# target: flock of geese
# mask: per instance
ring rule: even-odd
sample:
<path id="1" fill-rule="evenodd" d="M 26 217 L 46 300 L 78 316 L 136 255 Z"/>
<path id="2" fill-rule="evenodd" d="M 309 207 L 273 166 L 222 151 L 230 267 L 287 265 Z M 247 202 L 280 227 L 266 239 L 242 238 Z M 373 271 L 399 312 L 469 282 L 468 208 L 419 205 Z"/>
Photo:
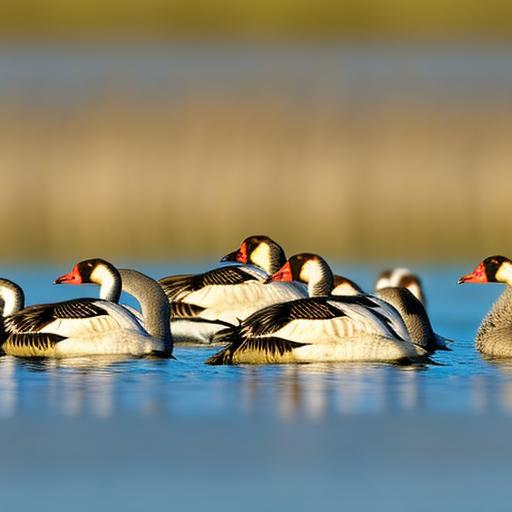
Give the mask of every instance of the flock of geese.
<path id="1" fill-rule="evenodd" d="M 374 294 L 367 294 L 352 280 L 333 274 L 327 262 L 317 254 L 301 253 L 287 259 L 281 246 L 267 236 L 252 236 L 245 239 L 237 250 L 222 258 L 223 265 L 203 273 L 169 276 L 157 281 L 135 270 L 119 269 L 103 259 L 91 259 L 79 262 L 70 272 L 57 278 L 55 284 L 95 284 L 100 286 L 99 298 L 85 298 L 25 307 L 24 291 L 12 281 L 0 278 L 0 300 L 2 319 L 0 349 L 5 354 L 21 357 L 44 357 L 57 358 L 93 355 L 111 355 L 172 357 L 174 343 L 223 344 L 219 351 L 206 361 L 211 365 L 355 361 L 410 362 L 426 360 L 436 350 L 449 350 L 447 340 L 434 332 L 425 308 L 425 300 L 419 278 L 403 268 L 385 272 L 377 280 Z M 508 287 L 482 323 L 477 335 L 477 348 L 482 352 L 497 357 L 512 357 L 512 288 Z M 485 259 L 472 272 L 460 278 L 459 283 L 501 282 L 512 286 L 512 262 L 507 258 L 496 256 Z M 118 303 L 123 290 L 139 301 L 140 311 Z"/>

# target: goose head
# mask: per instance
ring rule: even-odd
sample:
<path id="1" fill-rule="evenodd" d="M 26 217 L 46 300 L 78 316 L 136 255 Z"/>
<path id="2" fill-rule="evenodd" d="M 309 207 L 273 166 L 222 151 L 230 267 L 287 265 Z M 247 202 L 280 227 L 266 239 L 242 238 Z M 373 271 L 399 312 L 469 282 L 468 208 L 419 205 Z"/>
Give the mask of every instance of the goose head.
<path id="1" fill-rule="evenodd" d="M 293 256 L 276 272 L 267 279 L 267 282 L 276 281 L 296 281 L 307 284 L 309 296 L 313 297 L 318 296 L 326 296 L 330 294 L 333 287 L 333 275 L 331 269 L 324 259 L 315 254 L 307 253 L 302 253 Z"/>
<path id="2" fill-rule="evenodd" d="M 415 274 L 406 268 L 393 268 L 395 269 L 385 270 L 380 274 L 375 283 L 375 291 L 390 287 L 405 288 L 411 292 L 423 305 L 426 305 L 426 301 L 421 280 L 417 274 Z"/>
<path id="3" fill-rule="evenodd" d="M 230 253 L 223 257 L 220 262 L 235 262 L 257 266 L 270 274 L 274 273 L 286 263 L 286 257 L 284 251 L 280 245 L 267 236 L 263 235 L 254 235 L 245 239 L 237 250 Z"/>
<path id="4" fill-rule="evenodd" d="M 334 276 L 333 288 L 331 294 L 339 296 L 351 296 L 363 294 L 364 292 L 355 282 L 345 277 L 338 275 Z"/>
<path id="5" fill-rule="evenodd" d="M 458 282 L 459 284 L 468 283 L 487 283 L 494 282 L 512 285 L 512 261 L 509 259 L 503 256 L 496 255 L 496 256 L 487 257 L 471 272 L 459 278 Z"/>
<path id="6" fill-rule="evenodd" d="M 105 260 L 98 258 L 94 258 L 81 261 L 76 264 L 70 272 L 59 277 L 53 282 L 56 284 L 95 284 L 100 285 L 100 298 L 115 302 L 119 301 L 121 290 L 121 278 L 119 273 L 113 265 Z"/>

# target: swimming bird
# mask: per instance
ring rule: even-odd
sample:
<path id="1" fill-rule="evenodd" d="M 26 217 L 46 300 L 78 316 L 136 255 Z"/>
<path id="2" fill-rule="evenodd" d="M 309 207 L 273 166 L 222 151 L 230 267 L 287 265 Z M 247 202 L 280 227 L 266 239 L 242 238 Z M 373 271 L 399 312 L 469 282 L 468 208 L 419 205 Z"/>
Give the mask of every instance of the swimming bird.
<path id="1" fill-rule="evenodd" d="M 160 279 L 160 283 L 171 304 L 171 327 L 175 342 L 187 342 L 210 343 L 215 332 L 237 324 L 255 311 L 272 304 L 304 297 L 308 294 L 304 287 L 295 283 L 273 283 L 269 286 L 263 284 L 269 275 L 277 271 L 286 261 L 285 253 L 279 245 L 267 236 L 258 235 L 246 238 L 237 250 L 226 255 L 221 261 L 233 263 L 200 274 L 171 276 Z"/>
<path id="2" fill-rule="evenodd" d="M 431 353 L 437 350 L 450 350 L 447 343 L 451 341 L 435 333 L 423 303 L 408 289 L 404 287 L 386 287 L 376 291 L 375 295 L 393 306 L 399 313 L 407 329 L 409 339 L 426 350 Z"/>
<path id="3" fill-rule="evenodd" d="M 392 305 L 399 313 L 407 329 L 410 340 L 427 350 L 430 353 L 436 350 L 450 350 L 447 345 L 448 339 L 435 333 L 423 303 L 406 287 L 392 286 L 378 288 L 374 295 Z M 333 295 L 365 295 L 364 291 L 354 282 L 344 277 L 338 276 L 334 276 L 334 287 L 331 293 Z M 398 284 L 407 284 L 407 281 L 400 280 L 392 281 Z"/>
<path id="4" fill-rule="evenodd" d="M 505 290 L 485 316 L 477 332 L 476 339 L 476 347 L 482 353 L 490 356 L 508 358 L 512 357 L 512 261 L 506 257 L 497 255 L 485 258 L 473 271 L 459 278 L 459 284 L 468 283 L 502 283 L 506 285 Z"/>
<path id="5" fill-rule="evenodd" d="M 333 274 L 324 259 L 315 254 L 303 253 L 291 257 L 281 269 L 270 277 L 269 281 L 298 281 L 307 284 L 309 297 L 272 305 L 254 313 L 238 326 L 219 332 L 215 337 L 215 341 L 231 343 L 206 362 L 210 364 L 316 362 L 351 361 L 410 361 L 420 359 L 426 355 L 426 351 L 409 340 L 407 329 L 398 312 L 386 302 L 378 298 L 365 295 L 343 296 L 332 296 Z"/>
<path id="6" fill-rule="evenodd" d="M 420 277 L 406 268 L 396 268 L 382 271 L 375 283 L 374 289 L 377 291 L 383 288 L 394 287 L 399 287 L 408 289 L 423 305 L 426 305 L 426 300 L 425 295 Z"/>
<path id="7" fill-rule="evenodd" d="M 55 283 L 78 284 L 92 283 L 100 285 L 100 299 L 83 298 L 48 304 L 35 305 L 13 311 L 3 318 L 3 331 L 1 347 L 6 354 L 24 357 L 68 357 L 90 355 L 111 355 L 120 354 L 134 356 L 154 355 L 167 357 L 172 355 L 172 341 L 169 325 L 169 306 L 166 296 L 155 281 L 141 273 L 133 270 L 118 270 L 107 261 L 97 258 L 82 261 L 75 266 L 72 271 L 56 279 Z M 117 303 L 122 289 L 134 296 L 141 305 L 145 329 L 130 311 Z M 5 302 L 5 292 L 0 283 L 1 295 Z"/>

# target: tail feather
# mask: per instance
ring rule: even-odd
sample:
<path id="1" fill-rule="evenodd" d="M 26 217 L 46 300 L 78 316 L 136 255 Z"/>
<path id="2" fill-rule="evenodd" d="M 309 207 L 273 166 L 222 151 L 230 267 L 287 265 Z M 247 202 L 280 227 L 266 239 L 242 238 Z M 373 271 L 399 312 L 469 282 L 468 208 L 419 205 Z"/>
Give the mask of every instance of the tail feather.
<path id="1" fill-rule="evenodd" d="M 243 362 L 256 364 L 267 363 L 275 363 L 284 362 L 283 359 L 288 353 L 307 344 L 296 342 L 276 337 L 263 337 L 243 338 L 238 332 L 234 335 L 238 338 L 230 338 L 231 343 L 219 352 L 210 357 L 205 363 L 215 365 L 234 364 Z"/>
<path id="2" fill-rule="evenodd" d="M 205 361 L 206 364 L 211 365 L 228 365 L 233 364 L 233 351 L 231 345 L 223 349 L 212 356 Z"/>
<path id="3" fill-rule="evenodd" d="M 238 326 L 230 326 L 215 333 L 210 339 L 210 343 L 215 344 L 223 344 L 232 343 L 239 340 L 239 332 L 240 330 Z"/>
<path id="4" fill-rule="evenodd" d="M 438 334 L 434 333 L 435 341 L 436 344 L 435 347 L 436 350 L 441 350 L 450 351 L 452 350 L 449 345 L 449 344 L 453 343 L 453 340 L 449 339 Z"/>
<path id="5" fill-rule="evenodd" d="M 233 363 L 233 355 L 242 342 L 239 335 L 240 330 L 238 326 L 234 326 L 222 330 L 213 335 L 211 339 L 211 344 L 228 344 L 226 347 L 209 358 L 206 362 L 206 364 L 213 365 L 224 365 Z"/>

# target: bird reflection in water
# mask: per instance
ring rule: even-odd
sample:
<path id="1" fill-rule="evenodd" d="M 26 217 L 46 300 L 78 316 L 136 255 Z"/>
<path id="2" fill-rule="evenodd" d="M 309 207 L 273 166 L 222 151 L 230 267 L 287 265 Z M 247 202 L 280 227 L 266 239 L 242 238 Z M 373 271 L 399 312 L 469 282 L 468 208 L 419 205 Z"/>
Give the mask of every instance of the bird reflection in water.
<path id="1" fill-rule="evenodd" d="M 11 416 L 26 409 L 40 409 L 42 413 L 63 415 L 72 417 L 89 416 L 100 418 L 111 418 L 119 408 L 120 393 L 116 394 L 119 377 L 130 371 L 134 361 L 127 360 L 126 356 L 87 357 L 59 359 L 22 359 L 6 356 L 0 359 L 0 416 Z M 38 387 L 37 392 L 26 392 L 35 385 Z"/>
<path id="2" fill-rule="evenodd" d="M 299 419 L 315 421 L 331 416 L 362 413 L 421 412 L 425 407 L 420 379 L 421 366 L 407 367 L 371 364 L 342 364 L 322 363 L 324 364 L 278 365 L 272 367 L 273 378 L 269 379 L 269 367 L 247 366 L 244 378 L 244 411 L 254 413 L 269 400 L 275 404 L 275 413 L 282 419 L 288 421 Z"/>
<path id="3" fill-rule="evenodd" d="M 504 378 L 497 380 L 494 376 L 485 374 L 473 377 L 472 382 L 474 390 L 475 402 L 476 409 L 479 413 L 494 412 L 499 412 L 512 414 L 512 359 L 504 358 L 497 358 L 484 355 L 481 354 L 482 359 L 500 371 Z"/>
<path id="4" fill-rule="evenodd" d="M 488 362 L 487 371 L 472 376 L 451 373 L 453 369 L 433 368 L 440 373 L 433 379 L 431 366 L 401 366 L 371 363 L 240 366 L 221 368 L 205 367 L 203 349 L 191 350 L 175 361 L 144 359 L 125 359 L 118 357 L 87 357 L 68 359 L 19 359 L 8 356 L 0 357 L 0 417 L 6 418 L 29 413 L 41 417 L 53 416 L 111 418 L 126 413 L 137 416 L 208 416 L 231 417 L 239 415 L 257 418 L 276 418 L 288 422 L 304 420 L 316 422 L 348 415 L 369 414 L 420 414 L 436 412 L 465 411 L 477 414 L 512 414 L 512 361 L 503 360 Z M 191 357 L 197 358 L 193 365 L 189 361 Z"/>

